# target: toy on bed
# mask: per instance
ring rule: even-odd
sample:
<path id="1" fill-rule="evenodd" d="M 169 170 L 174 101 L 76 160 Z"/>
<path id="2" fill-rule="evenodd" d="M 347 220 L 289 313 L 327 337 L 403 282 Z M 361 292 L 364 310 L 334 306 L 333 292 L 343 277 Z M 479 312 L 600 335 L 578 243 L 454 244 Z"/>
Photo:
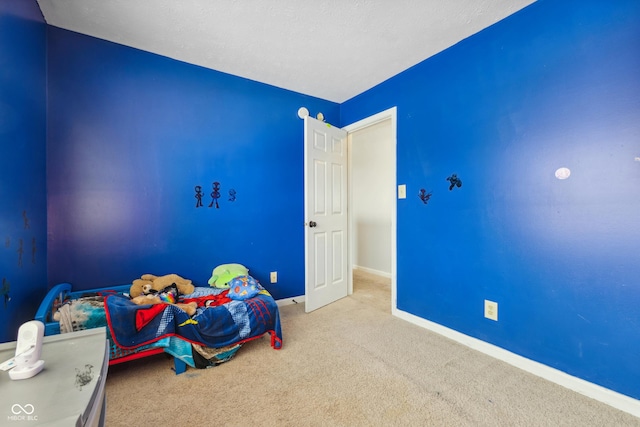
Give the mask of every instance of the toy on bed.
<path id="1" fill-rule="evenodd" d="M 183 278 L 176 274 L 170 274 L 162 276 L 156 276 L 152 274 L 143 274 L 140 279 L 135 279 L 132 283 L 129 292 L 132 302 L 139 305 L 169 304 L 173 304 L 185 311 L 190 316 L 195 314 L 197 307 L 196 302 L 182 303 L 178 302 L 181 296 L 193 293 L 195 288 L 191 281 Z"/>
<path id="2" fill-rule="evenodd" d="M 225 289 L 229 289 L 229 282 L 233 279 L 240 276 L 248 276 L 249 271 L 243 264 L 231 263 L 229 264 L 223 264 L 218 266 L 213 269 L 212 274 L 208 282 L 209 286 Z"/>
<path id="3" fill-rule="evenodd" d="M 175 304 L 136 304 L 130 296 L 136 293 L 133 284 L 81 291 L 72 291 L 69 283 L 55 285 L 42 302 L 35 318 L 45 323 L 45 335 L 102 326 L 106 326 L 111 348 L 110 365 L 164 352 L 174 356 L 176 373 L 184 372 L 187 365 L 194 367 L 208 367 L 229 360 L 244 342 L 258 338 L 269 332 L 272 348 L 279 349 L 282 345 L 282 335 L 277 304 L 269 292 L 260 286 L 258 294 L 242 299 L 234 299 L 229 296 L 230 289 L 193 286 L 192 292 L 181 295 L 180 290 L 189 290 L 174 280 L 168 286 L 177 290 L 176 302 L 194 309 L 192 315 Z M 148 295 L 163 299 L 150 289 L 159 290 L 147 286 Z M 140 280 L 150 279 L 142 275 Z M 54 320 L 54 312 L 58 320 Z"/>

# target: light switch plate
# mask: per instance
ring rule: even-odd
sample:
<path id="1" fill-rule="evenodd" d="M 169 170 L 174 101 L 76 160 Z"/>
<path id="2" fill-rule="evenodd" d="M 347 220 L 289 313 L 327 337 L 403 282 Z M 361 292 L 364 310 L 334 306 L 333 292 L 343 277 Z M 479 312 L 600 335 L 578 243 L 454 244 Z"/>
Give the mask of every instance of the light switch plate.
<path id="1" fill-rule="evenodd" d="M 398 199 L 406 199 L 406 185 L 402 184 L 403 185 L 398 185 Z"/>

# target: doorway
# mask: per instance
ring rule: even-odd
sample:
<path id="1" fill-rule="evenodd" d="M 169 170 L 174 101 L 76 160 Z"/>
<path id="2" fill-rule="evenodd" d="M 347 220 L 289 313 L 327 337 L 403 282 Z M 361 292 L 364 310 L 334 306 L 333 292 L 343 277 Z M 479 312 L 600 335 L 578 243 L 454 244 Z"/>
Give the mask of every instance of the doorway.
<path id="1" fill-rule="evenodd" d="M 396 314 L 396 180 L 396 155 L 397 113 L 394 107 L 340 129 L 309 117 L 305 117 L 305 308 L 308 313 L 353 293 L 354 248 L 358 246 L 358 251 L 365 252 L 365 239 L 366 245 L 380 246 L 380 242 L 367 239 L 366 220 L 360 225 L 361 219 L 353 216 L 352 209 L 354 191 L 352 174 L 354 157 L 350 152 L 363 135 L 374 135 L 385 153 L 375 167 L 365 160 L 361 169 L 368 174 L 379 174 L 383 168 L 387 178 L 378 182 L 376 188 L 361 191 L 385 199 L 384 206 L 377 214 L 386 218 L 383 222 L 383 229 L 376 232 L 385 243 L 381 251 L 369 253 L 383 262 L 367 267 L 369 272 L 381 272 L 389 276 L 391 313 Z M 339 229 L 326 231 L 323 227 L 325 223 L 330 225 L 335 214 L 341 217 L 345 210 L 347 218 Z M 377 149 L 355 147 L 362 153 L 373 152 L 377 154 Z M 357 236 L 352 231 L 365 226 L 364 232 Z M 332 160 L 324 159 L 325 155 L 330 156 Z"/>
<path id="2" fill-rule="evenodd" d="M 354 294 L 354 286 L 360 285 L 366 288 L 368 296 L 376 295 L 377 305 L 386 294 L 386 305 L 393 314 L 396 308 L 396 215 L 396 107 L 344 127 L 348 134 L 347 141 L 349 165 L 349 189 L 348 193 L 349 219 L 349 294 Z"/>

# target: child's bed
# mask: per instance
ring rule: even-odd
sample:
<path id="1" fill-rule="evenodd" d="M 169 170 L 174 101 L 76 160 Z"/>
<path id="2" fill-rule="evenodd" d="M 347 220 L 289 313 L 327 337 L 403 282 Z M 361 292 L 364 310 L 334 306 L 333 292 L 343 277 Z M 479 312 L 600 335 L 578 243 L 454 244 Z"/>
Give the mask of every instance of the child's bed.
<path id="1" fill-rule="evenodd" d="M 175 306 L 167 304 L 149 305 L 135 305 L 127 295 L 131 285 L 125 285 L 73 292 L 69 283 L 61 283 L 51 289 L 41 303 L 35 318 L 45 323 L 45 335 L 49 335 L 106 326 L 110 343 L 110 365 L 165 352 L 173 356 L 176 374 L 184 372 L 187 365 L 198 368 L 213 366 L 231 359 L 243 343 L 270 333 L 272 346 L 275 350 L 282 347 L 282 337 L 278 307 L 272 296 L 264 290 L 254 297 L 244 300 L 233 300 L 227 297 L 228 290 L 209 287 L 196 287 L 192 294 L 182 296 L 181 300 L 197 302 L 198 306 L 196 313 L 191 317 L 184 311 Z"/>

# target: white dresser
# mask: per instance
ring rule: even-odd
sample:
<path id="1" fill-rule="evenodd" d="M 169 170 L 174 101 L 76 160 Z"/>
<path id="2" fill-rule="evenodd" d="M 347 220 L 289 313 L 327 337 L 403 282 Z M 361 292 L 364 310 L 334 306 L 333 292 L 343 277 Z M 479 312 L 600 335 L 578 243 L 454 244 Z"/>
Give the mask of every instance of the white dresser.
<path id="1" fill-rule="evenodd" d="M 45 362 L 43 371 L 31 378 L 22 380 L 11 380 L 8 373 L 0 370 L 0 426 L 103 426 L 106 406 L 105 386 L 108 367 L 109 349 L 105 327 L 44 337 L 41 357 Z M 14 356 L 16 342 L 0 344 L 0 363 Z"/>

